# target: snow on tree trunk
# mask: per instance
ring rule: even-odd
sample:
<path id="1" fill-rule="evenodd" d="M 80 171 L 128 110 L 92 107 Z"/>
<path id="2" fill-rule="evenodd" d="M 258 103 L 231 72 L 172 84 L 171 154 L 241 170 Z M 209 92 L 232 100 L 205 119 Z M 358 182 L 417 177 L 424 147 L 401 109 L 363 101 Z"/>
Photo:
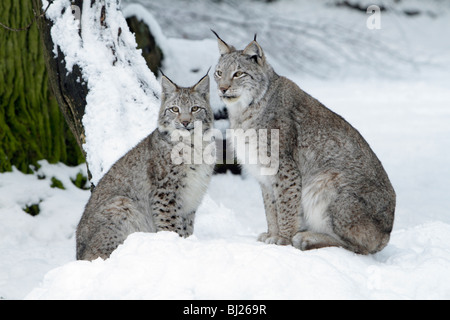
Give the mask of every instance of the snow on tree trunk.
<path id="1" fill-rule="evenodd" d="M 48 65 L 54 72 L 52 85 L 57 88 L 58 101 L 69 123 L 85 153 L 90 175 L 90 181 L 95 185 L 109 169 L 115 161 L 156 128 L 159 103 L 160 86 L 143 57 L 120 9 L 120 1 L 112 0 L 54 0 L 47 11 L 46 18 L 49 39 L 43 39 L 46 45 L 52 44 Z M 42 7 L 46 8 L 48 4 L 47 0 L 42 0 Z"/>

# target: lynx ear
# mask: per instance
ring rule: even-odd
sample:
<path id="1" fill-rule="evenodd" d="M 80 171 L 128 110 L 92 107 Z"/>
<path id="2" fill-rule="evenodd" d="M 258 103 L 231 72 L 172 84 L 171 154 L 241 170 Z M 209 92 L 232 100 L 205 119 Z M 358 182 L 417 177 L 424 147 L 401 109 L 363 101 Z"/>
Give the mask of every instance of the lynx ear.
<path id="1" fill-rule="evenodd" d="M 162 89 L 162 100 L 165 100 L 166 97 L 171 94 L 177 91 L 178 87 L 174 82 L 172 82 L 160 69 L 160 71 L 162 75 L 161 83 Z"/>
<path id="2" fill-rule="evenodd" d="M 211 30 L 217 38 L 218 40 L 218 45 L 220 54 L 223 55 L 229 53 L 236 50 L 235 49 L 233 46 L 230 46 L 221 39 L 215 31 L 211 29 Z"/>
<path id="3" fill-rule="evenodd" d="M 243 50 L 243 54 L 250 56 L 253 59 L 260 65 L 262 66 L 264 63 L 265 58 L 264 53 L 261 47 L 256 41 L 256 34 L 255 36 L 255 40 L 254 40 Z"/>
<path id="4" fill-rule="evenodd" d="M 210 69 L 208 69 L 208 71 L 206 75 L 202 78 L 201 78 L 197 84 L 192 87 L 192 90 L 198 92 L 204 96 L 205 96 L 205 100 L 209 98 L 210 87 L 210 83 L 209 76 L 208 74 Z"/>

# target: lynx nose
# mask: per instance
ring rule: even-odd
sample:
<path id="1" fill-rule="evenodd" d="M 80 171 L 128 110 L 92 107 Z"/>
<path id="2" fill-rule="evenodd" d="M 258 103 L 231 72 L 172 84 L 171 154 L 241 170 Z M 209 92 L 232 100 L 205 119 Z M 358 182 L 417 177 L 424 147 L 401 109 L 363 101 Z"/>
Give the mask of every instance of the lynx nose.
<path id="1" fill-rule="evenodd" d="M 222 93 L 225 94 L 226 92 L 230 87 L 231 86 L 222 86 L 219 88 Z"/>
<path id="2" fill-rule="evenodd" d="M 190 122 L 188 121 L 183 121 L 181 122 L 185 128 L 186 127 L 188 126 Z"/>

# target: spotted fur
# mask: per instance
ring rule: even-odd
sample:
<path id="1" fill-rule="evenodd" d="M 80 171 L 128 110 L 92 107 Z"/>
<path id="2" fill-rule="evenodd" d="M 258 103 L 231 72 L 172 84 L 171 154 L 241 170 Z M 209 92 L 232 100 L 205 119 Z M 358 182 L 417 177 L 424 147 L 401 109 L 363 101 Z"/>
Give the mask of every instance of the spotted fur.
<path id="1" fill-rule="evenodd" d="M 247 130 L 279 129 L 279 170 L 274 176 L 263 176 L 253 167 L 244 162 L 243 167 L 258 179 L 262 190 L 268 226 L 268 231 L 259 236 L 260 241 L 283 245 L 291 244 L 300 249 L 305 250 L 331 246 L 339 246 L 361 254 L 374 253 L 384 248 L 388 242 L 393 225 L 396 197 L 394 190 L 380 161 L 360 133 L 341 117 L 325 107 L 287 78 L 279 76 L 268 63 L 261 47 L 255 39 L 243 50 L 237 50 L 226 43 L 217 34 L 220 56 L 215 72 L 218 93 L 227 107 L 230 118 L 231 128 Z M 245 160 L 237 153 L 238 159 Z"/>
<path id="2" fill-rule="evenodd" d="M 209 104 L 209 78 L 207 74 L 195 86 L 188 88 L 179 87 L 166 77 L 162 76 L 162 98 L 157 129 L 115 163 L 100 181 L 91 195 L 77 229 L 77 259 L 92 260 L 98 257 L 105 259 L 133 232 L 173 231 L 185 238 L 193 233 L 195 213 L 205 193 L 213 171 L 213 165 L 204 162 L 200 164 L 188 163 L 174 164 L 171 153 L 177 141 L 172 141 L 171 134 L 177 130 L 193 133 L 197 125 L 201 124 L 203 131 L 213 128 L 213 114 Z M 204 143 L 196 148 L 203 149 Z"/>

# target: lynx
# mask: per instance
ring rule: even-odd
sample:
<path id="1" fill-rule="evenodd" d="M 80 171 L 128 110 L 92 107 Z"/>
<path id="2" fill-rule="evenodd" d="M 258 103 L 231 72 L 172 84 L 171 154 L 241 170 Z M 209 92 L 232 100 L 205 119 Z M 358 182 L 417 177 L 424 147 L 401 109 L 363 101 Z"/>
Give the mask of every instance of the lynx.
<path id="1" fill-rule="evenodd" d="M 184 237 L 192 235 L 195 214 L 209 183 L 213 170 L 214 163 L 203 163 L 183 162 L 174 164 L 172 151 L 175 145 L 181 143 L 179 139 L 171 139 L 172 134 L 179 131 L 191 136 L 199 125 L 203 131 L 211 129 L 213 124 L 213 115 L 209 102 L 209 75 L 204 76 L 194 87 L 183 88 L 176 85 L 170 79 L 163 75 L 161 104 L 158 121 L 158 128 L 114 164 L 97 185 L 89 200 L 77 229 L 77 260 L 92 260 L 99 257 L 106 259 L 131 233 L 142 232 L 173 231 Z M 203 148 L 207 142 L 193 148 Z"/>
<path id="2" fill-rule="evenodd" d="M 265 164 L 249 165 L 245 163 L 245 155 L 237 153 L 238 160 L 243 160 L 242 166 L 258 180 L 262 191 L 268 227 L 268 231 L 259 236 L 258 241 L 281 245 L 291 245 L 302 250 L 334 246 L 342 247 L 360 254 L 371 254 L 379 251 L 387 245 L 393 225 L 396 197 L 394 190 L 380 161 L 360 133 L 341 117 L 327 108 L 288 79 L 277 74 L 269 64 L 261 47 L 255 39 L 243 50 L 237 50 L 225 42 L 213 31 L 217 37 L 220 56 L 214 75 L 220 97 L 227 107 L 229 115 L 231 128 L 247 130 L 251 129 L 258 133 L 260 129 L 279 130 L 279 167 L 274 175 L 263 175 L 258 168 Z"/>

